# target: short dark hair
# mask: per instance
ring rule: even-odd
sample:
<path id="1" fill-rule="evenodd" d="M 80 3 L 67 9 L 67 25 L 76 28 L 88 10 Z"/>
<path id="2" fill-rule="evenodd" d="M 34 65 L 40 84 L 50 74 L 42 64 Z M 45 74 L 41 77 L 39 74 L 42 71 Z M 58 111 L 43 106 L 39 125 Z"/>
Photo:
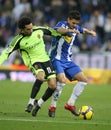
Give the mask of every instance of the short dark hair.
<path id="1" fill-rule="evenodd" d="M 18 22 L 18 28 L 20 29 L 24 29 L 25 27 L 25 25 L 27 25 L 31 23 L 32 23 L 32 21 L 30 17 L 24 16 L 20 18 Z"/>
<path id="2" fill-rule="evenodd" d="M 73 19 L 80 20 L 81 16 L 80 12 L 76 10 L 72 10 L 74 11 L 70 11 L 69 14 L 68 18 L 71 19 Z"/>

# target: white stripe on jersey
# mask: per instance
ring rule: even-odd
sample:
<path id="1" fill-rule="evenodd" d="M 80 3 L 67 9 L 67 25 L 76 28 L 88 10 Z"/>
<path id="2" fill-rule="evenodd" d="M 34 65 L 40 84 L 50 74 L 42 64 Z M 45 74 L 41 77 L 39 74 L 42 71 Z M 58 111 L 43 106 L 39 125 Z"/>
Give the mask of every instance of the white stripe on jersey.
<path id="1" fill-rule="evenodd" d="M 73 34 L 73 38 L 70 44 L 70 47 L 68 49 L 68 53 L 67 57 L 68 61 L 71 61 L 71 59 L 70 55 L 72 55 L 72 47 L 74 43 L 73 43 L 75 39 L 76 34 Z"/>
<path id="2" fill-rule="evenodd" d="M 64 39 L 61 37 L 58 42 L 57 51 L 57 55 L 54 57 L 59 60 L 61 59 L 62 48 L 63 42 L 64 44 Z"/>

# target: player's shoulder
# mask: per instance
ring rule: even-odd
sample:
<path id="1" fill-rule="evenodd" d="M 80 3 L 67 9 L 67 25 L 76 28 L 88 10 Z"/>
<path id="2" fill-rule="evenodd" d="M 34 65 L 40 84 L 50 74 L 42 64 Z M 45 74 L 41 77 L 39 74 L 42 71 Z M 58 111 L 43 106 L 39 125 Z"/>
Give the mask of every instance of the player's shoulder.
<path id="1" fill-rule="evenodd" d="M 67 21 L 62 20 L 58 22 L 55 27 L 61 27 L 65 28 L 67 25 Z"/>
<path id="2" fill-rule="evenodd" d="M 47 26 L 33 26 L 33 31 L 43 32 L 47 30 L 47 31 L 50 30 L 51 30 L 51 28 Z"/>
<path id="3" fill-rule="evenodd" d="M 23 35 L 21 33 L 17 35 L 13 38 L 13 41 L 16 41 L 17 39 L 17 41 L 22 38 L 23 38 Z"/>
<path id="4" fill-rule="evenodd" d="M 33 31 L 43 30 L 41 29 L 44 27 L 40 26 L 33 26 Z"/>
<path id="5" fill-rule="evenodd" d="M 46 29 L 46 27 L 40 26 L 33 26 L 33 34 L 35 32 L 41 34 L 42 36 L 44 31 L 42 30 Z"/>
<path id="6" fill-rule="evenodd" d="M 57 23 L 66 24 L 67 24 L 67 21 L 63 20 L 62 20 Z"/>
<path id="7" fill-rule="evenodd" d="M 82 34 L 84 29 L 82 26 L 78 25 L 75 27 L 75 29 L 80 31 Z"/>
<path id="8" fill-rule="evenodd" d="M 84 28 L 82 26 L 78 25 L 76 25 L 75 29 L 77 29 Z"/>
<path id="9" fill-rule="evenodd" d="M 13 38 L 9 44 L 9 45 L 13 46 L 19 42 L 23 37 L 23 35 L 21 34 L 16 35 L 14 38 Z"/>

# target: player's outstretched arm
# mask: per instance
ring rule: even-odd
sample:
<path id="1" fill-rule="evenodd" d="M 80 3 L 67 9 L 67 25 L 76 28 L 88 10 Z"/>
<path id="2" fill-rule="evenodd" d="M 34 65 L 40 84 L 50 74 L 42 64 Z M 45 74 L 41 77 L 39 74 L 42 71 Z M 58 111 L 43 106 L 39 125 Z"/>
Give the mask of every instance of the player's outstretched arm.
<path id="1" fill-rule="evenodd" d="M 85 34 L 89 34 L 93 36 L 96 36 L 96 32 L 92 30 L 87 30 L 89 29 L 84 28 L 84 32 Z"/>
<path id="2" fill-rule="evenodd" d="M 43 31 L 45 35 L 54 36 L 61 36 L 61 34 L 59 33 L 54 29 L 50 27 L 46 26 L 33 26 L 33 29 L 36 30 L 42 30 Z"/>
<path id="3" fill-rule="evenodd" d="M 58 32 L 62 34 L 72 33 L 76 33 L 79 34 L 80 32 L 78 30 L 74 29 L 70 29 L 62 28 L 58 28 L 57 31 Z"/>

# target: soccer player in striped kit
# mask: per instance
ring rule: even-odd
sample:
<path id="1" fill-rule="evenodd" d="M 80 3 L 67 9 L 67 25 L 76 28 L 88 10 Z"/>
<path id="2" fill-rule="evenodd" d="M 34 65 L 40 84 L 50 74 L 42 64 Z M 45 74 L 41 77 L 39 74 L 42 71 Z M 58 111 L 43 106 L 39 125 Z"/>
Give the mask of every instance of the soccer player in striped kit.
<path id="1" fill-rule="evenodd" d="M 55 114 L 57 105 L 57 101 L 62 91 L 63 86 L 66 84 L 66 78 L 67 78 L 71 81 L 76 80 L 78 81 L 76 85 L 74 87 L 71 95 L 69 99 L 66 103 L 64 107 L 67 111 L 68 110 L 74 115 L 78 116 L 78 114 L 76 111 L 75 103 L 76 101 L 83 91 L 85 87 L 88 83 L 88 81 L 86 77 L 79 66 L 75 63 L 72 60 L 72 47 L 75 43 L 76 37 L 79 33 L 85 34 L 89 34 L 93 36 L 96 36 L 96 32 L 95 31 L 84 28 L 78 25 L 80 21 L 81 16 L 79 11 L 75 10 L 70 12 L 68 17 L 66 21 L 59 21 L 54 28 L 56 31 L 62 34 L 67 33 L 67 35 L 65 36 L 61 36 L 53 37 L 52 42 L 51 56 L 51 60 L 53 65 L 53 67 L 56 71 L 57 77 L 57 88 L 53 94 L 52 100 L 49 108 L 49 112 L 48 113 L 50 117 L 55 117 Z M 73 30 L 79 31 L 77 32 L 73 32 Z"/>

